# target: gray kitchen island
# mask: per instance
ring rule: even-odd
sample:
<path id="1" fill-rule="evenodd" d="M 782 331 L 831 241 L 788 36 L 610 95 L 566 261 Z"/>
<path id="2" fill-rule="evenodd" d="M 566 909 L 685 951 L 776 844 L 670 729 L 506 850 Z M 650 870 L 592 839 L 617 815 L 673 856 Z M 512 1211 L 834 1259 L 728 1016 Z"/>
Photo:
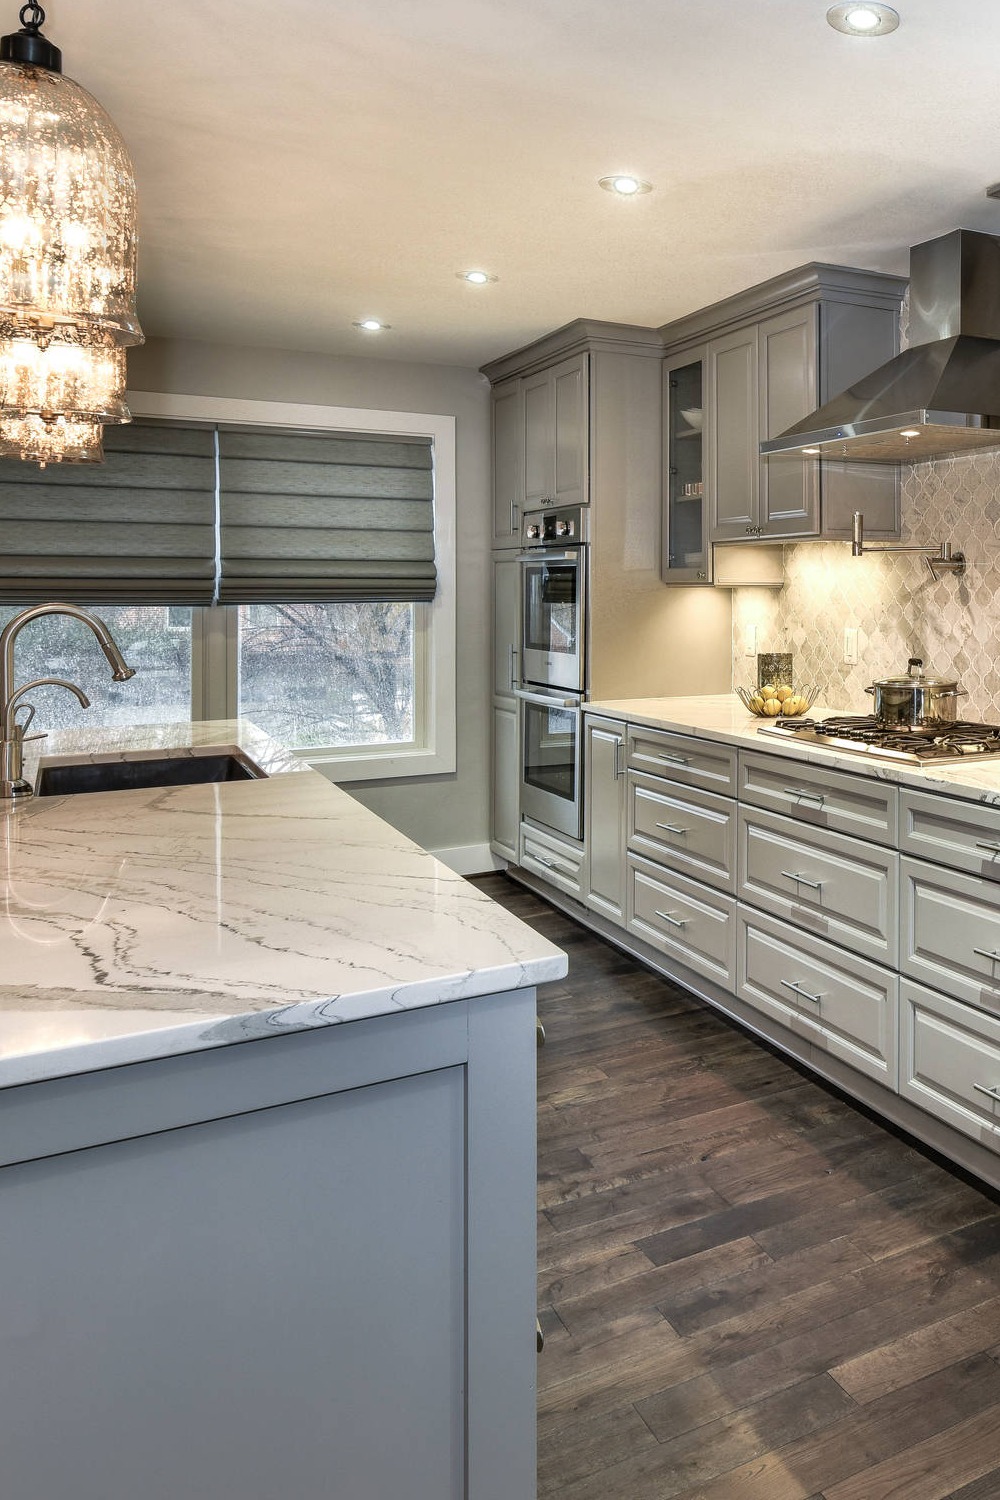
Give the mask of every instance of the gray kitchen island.
<path id="1" fill-rule="evenodd" d="M 534 1495 L 534 985 L 565 973 L 565 956 L 250 725 L 228 722 L 53 735 L 46 760 L 239 750 L 269 774 L 258 780 L 45 798 L 4 813 L 5 905 L 0 952 L 0 1426 L 4 1500 L 278 1500 L 530 1500 Z"/>

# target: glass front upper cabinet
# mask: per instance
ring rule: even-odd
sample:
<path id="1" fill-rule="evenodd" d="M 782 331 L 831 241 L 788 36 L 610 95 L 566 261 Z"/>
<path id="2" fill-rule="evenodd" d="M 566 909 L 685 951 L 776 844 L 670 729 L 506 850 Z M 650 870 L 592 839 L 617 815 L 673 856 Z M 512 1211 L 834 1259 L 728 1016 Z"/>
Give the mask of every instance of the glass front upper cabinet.
<path id="1" fill-rule="evenodd" d="M 664 393 L 665 455 L 662 578 L 667 583 L 708 584 L 712 583 L 712 557 L 709 543 L 704 479 L 703 392 L 704 357 L 696 350 L 666 361 L 664 368 Z"/>

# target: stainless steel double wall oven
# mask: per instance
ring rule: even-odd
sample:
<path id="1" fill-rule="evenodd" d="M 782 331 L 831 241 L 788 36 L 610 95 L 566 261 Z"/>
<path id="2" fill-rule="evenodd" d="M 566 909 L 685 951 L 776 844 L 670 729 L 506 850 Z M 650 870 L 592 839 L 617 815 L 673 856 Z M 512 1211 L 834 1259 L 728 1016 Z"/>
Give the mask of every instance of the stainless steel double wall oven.
<path id="1" fill-rule="evenodd" d="M 521 581 L 521 680 L 518 695 L 522 703 L 521 760 L 521 807 L 527 816 L 542 825 L 577 839 L 582 836 L 582 703 L 585 696 L 589 554 L 587 509 L 567 506 L 525 513 L 522 524 Z"/>

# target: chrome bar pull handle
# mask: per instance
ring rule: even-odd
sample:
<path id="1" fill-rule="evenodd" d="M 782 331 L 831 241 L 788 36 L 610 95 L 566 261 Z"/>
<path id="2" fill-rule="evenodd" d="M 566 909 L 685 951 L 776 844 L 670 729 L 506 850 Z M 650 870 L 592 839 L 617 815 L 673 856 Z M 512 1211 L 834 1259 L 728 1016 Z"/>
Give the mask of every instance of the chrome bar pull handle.
<path id="1" fill-rule="evenodd" d="M 676 918 L 673 914 L 667 913 L 658 909 L 654 909 L 656 915 L 673 926 L 682 929 L 687 925 L 685 920 Z"/>
<path id="2" fill-rule="evenodd" d="M 809 789 L 800 787 L 786 787 L 782 788 L 786 794 L 797 799 L 814 801 L 821 805 L 825 800 L 825 794 L 821 792 L 810 791 Z M 999 851 L 1000 846 L 997 846 Z"/>
<path id="3" fill-rule="evenodd" d="M 812 889 L 821 890 L 824 882 L 814 880 L 802 874 L 782 870 L 780 873 L 785 877 L 799 885 L 804 885 Z"/>
<path id="4" fill-rule="evenodd" d="M 686 767 L 690 764 L 690 759 L 684 756 L 662 753 L 655 758 L 664 763 Z"/>
<path id="5" fill-rule="evenodd" d="M 973 948 L 973 953 L 977 955 L 982 956 L 988 959 L 992 962 L 1000 962 L 1000 951 L 994 950 L 984 950 L 980 948 Z"/>
<path id="6" fill-rule="evenodd" d="M 512 643 L 509 647 L 509 681 L 510 689 L 513 693 L 517 686 L 517 648 Z"/>
<path id="7" fill-rule="evenodd" d="M 987 851 L 992 855 L 996 855 L 1000 854 L 1000 843 L 995 842 L 977 841 L 976 846 L 978 848 Z"/>
<path id="8" fill-rule="evenodd" d="M 996 1085 L 989 1087 L 973 1084 L 973 1089 L 985 1095 L 995 1102 L 1000 1103 L 1000 1085 Z"/>
<path id="9" fill-rule="evenodd" d="M 657 821 L 655 825 L 657 828 L 679 835 L 684 835 L 688 833 L 688 828 L 683 826 L 670 823 L 666 823 Z"/>
<path id="10" fill-rule="evenodd" d="M 624 774 L 624 767 L 622 763 L 621 754 L 623 746 L 621 739 L 616 736 L 613 741 L 614 751 L 613 773 L 615 781 L 621 778 Z"/>
<path id="11" fill-rule="evenodd" d="M 781 985 L 790 989 L 798 996 L 818 1005 L 822 1002 L 823 995 L 811 993 L 803 988 L 799 982 L 795 981 L 789 981 L 784 979 L 780 981 Z"/>

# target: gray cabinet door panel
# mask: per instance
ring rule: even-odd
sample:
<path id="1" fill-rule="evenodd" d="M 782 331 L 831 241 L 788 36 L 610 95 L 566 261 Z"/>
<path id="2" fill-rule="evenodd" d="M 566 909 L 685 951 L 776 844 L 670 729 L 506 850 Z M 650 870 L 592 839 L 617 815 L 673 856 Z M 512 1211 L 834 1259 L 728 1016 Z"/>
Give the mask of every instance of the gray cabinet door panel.
<path id="1" fill-rule="evenodd" d="M 814 303 L 764 321 L 759 327 L 760 383 L 760 438 L 774 438 L 814 410 L 817 404 L 818 376 L 818 309 Z M 820 482 L 818 462 L 791 453 L 763 459 L 761 469 L 761 523 L 765 535 L 787 536 L 815 534 L 820 528 Z"/>
<path id="2" fill-rule="evenodd" d="M 759 525 L 758 386 L 758 338 L 756 325 L 711 342 L 707 350 L 707 396 L 708 428 L 706 435 L 707 480 L 711 510 L 711 535 L 713 541 L 730 541 L 744 538 Z"/>
<path id="3" fill-rule="evenodd" d="M 897 979 L 894 974 L 743 906 L 739 913 L 738 994 L 742 1000 L 778 1020 L 820 1049 L 895 1090 L 897 1086 Z"/>
<path id="4" fill-rule="evenodd" d="M 731 990 L 735 988 L 736 924 L 736 904 L 733 899 L 676 873 L 659 867 L 630 854 L 628 858 L 628 930 L 653 947 Z"/>
<path id="5" fill-rule="evenodd" d="M 464 1382 L 465 1068 L 456 1068 L 7 1169 L 0 1173 L 0 1270 L 9 1293 L 0 1312 L 0 1435 L 6 1500 L 170 1500 L 197 1495 L 209 1500 L 323 1500 L 334 1495 L 359 1500 L 457 1500 L 465 1494 Z"/>
<path id="6" fill-rule="evenodd" d="M 900 794 L 901 826 L 900 846 L 903 851 L 979 877 L 993 883 L 1000 883 L 1000 808 L 903 788 Z"/>
<path id="7" fill-rule="evenodd" d="M 735 889 L 736 859 L 736 805 L 734 801 L 692 788 L 684 788 L 662 778 L 630 772 L 628 792 L 628 845 L 631 850 L 729 892 Z"/>
<path id="8" fill-rule="evenodd" d="M 735 796 L 737 772 L 737 750 L 722 744 L 672 732 L 630 724 L 628 731 L 628 769 L 651 774 L 727 796 Z"/>
<path id="9" fill-rule="evenodd" d="M 586 904 L 614 921 L 624 925 L 625 918 L 624 828 L 625 824 L 625 726 L 621 721 L 603 720 L 587 714 L 585 718 L 585 771 L 584 784 L 587 789 L 585 817 L 586 872 Z"/>
<path id="10" fill-rule="evenodd" d="M 511 555 L 496 554 L 494 558 L 493 580 L 494 618 L 493 643 L 494 648 L 493 693 L 497 696 L 511 696 L 519 684 L 520 610 L 520 566 Z"/>
<path id="11" fill-rule="evenodd" d="M 519 724 L 519 706 L 516 698 L 504 703 L 495 703 L 492 712 L 492 848 L 500 855 L 514 862 L 518 859 L 520 770 Z"/>
<path id="12" fill-rule="evenodd" d="M 522 383 L 524 431 L 524 487 L 525 507 L 530 508 L 553 498 L 555 481 L 554 466 L 555 423 L 554 402 L 554 391 L 550 373 L 546 371 L 524 379 Z"/>
<path id="13" fill-rule="evenodd" d="M 519 538 L 520 514 L 523 503 L 524 417 L 520 380 L 512 379 L 496 386 L 491 393 L 493 426 L 493 541 L 503 544 L 515 542 Z"/>
<path id="14" fill-rule="evenodd" d="M 1000 1150 L 1000 1021 L 981 1014 L 967 1006 L 904 980 L 900 992 L 900 1094 L 993 1151 Z"/>
<path id="15" fill-rule="evenodd" d="M 813 933 L 889 965 L 894 965 L 898 950 L 897 917 L 898 856 L 893 852 L 824 830 L 805 828 L 789 819 L 746 808 L 740 808 L 739 865 L 739 893 L 744 900 Z"/>
<path id="16" fill-rule="evenodd" d="M 976 1006 L 1000 1013 L 1000 888 L 975 877 L 906 857 L 901 860 L 902 910 L 902 970 L 910 976 Z"/>
<path id="17" fill-rule="evenodd" d="M 766 753 L 740 752 L 740 797 L 742 801 L 792 817 L 799 822 L 891 846 L 895 846 L 897 825 L 897 788 L 867 776 L 841 772 Z"/>
<path id="18" fill-rule="evenodd" d="M 588 499 L 589 442 L 589 388 L 588 381 L 589 355 L 582 354 L 552 370 L 554 422 L 554 499 L 561 506 L 586 504 Z"/>

